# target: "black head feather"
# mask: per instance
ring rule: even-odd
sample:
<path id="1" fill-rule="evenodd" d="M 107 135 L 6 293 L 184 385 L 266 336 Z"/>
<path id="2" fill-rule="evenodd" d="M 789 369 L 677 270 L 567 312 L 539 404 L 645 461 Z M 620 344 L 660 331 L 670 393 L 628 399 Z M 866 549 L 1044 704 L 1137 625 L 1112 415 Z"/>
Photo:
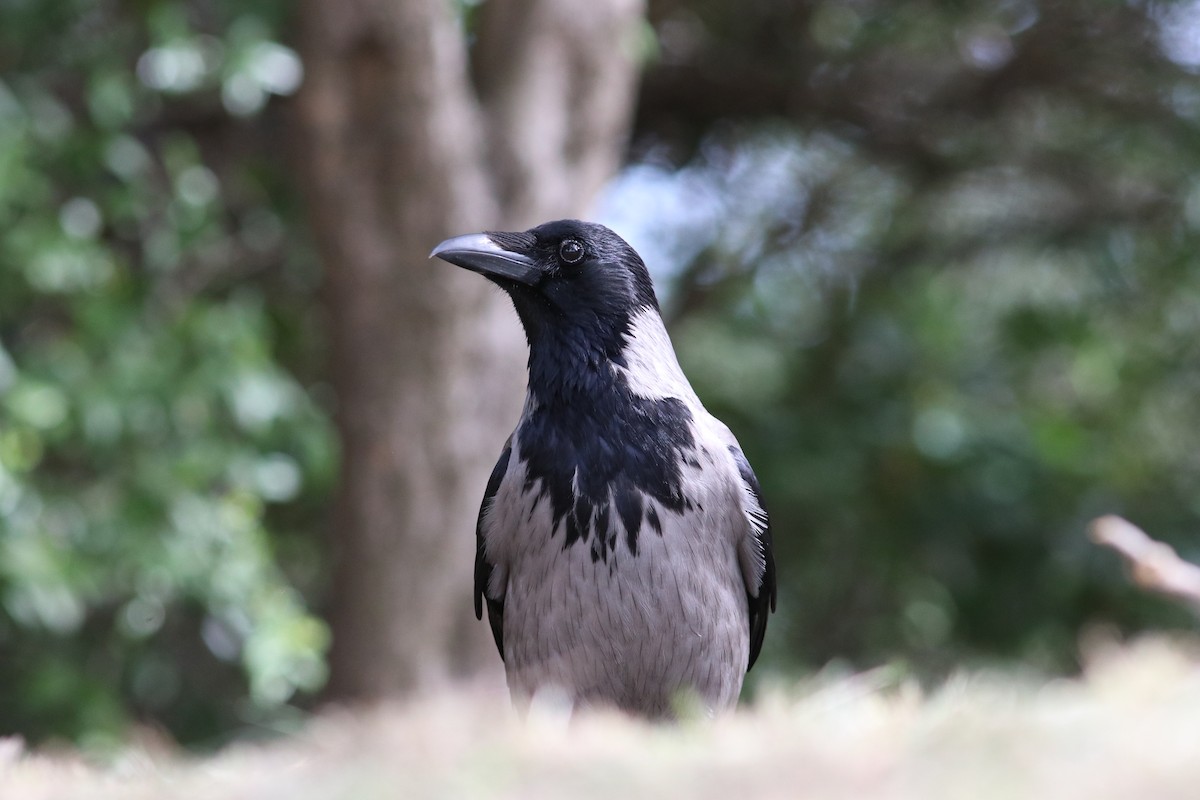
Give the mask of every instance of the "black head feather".
<path id="1" fill-rule="evenodd" d="M 529 258 L 537 266 L 538 280 L 531 284 L 500 277 L 492 279 L 511 295 L 532 348 L 546 335 L 558 341 L 565 336 L 584 336 L 609 355 L 617 351 L 632 315 L 644 308 L 659 308 L 649 275 L 640 255 L 618 235 L 603 225 L 575 220 L 562 220 L 544 224 L 523 233 L 488 232 L 487 236 L 502 248 Z"/>

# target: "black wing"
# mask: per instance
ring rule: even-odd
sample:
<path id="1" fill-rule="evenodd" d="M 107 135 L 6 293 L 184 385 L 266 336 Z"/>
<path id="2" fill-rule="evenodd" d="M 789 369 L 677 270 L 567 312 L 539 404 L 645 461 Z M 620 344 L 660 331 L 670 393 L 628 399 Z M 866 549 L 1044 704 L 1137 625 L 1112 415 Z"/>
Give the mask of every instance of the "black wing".
<path id="1" fill-rule="evenodd" d="M 474 576 L 474 608 L 477 619 L 482 619 L 484 601 L 486 600 L 488 619 L 496 645 L 502 660 L 504 660 L 503 627 L 504 598 L 495 599 L 488 595 L 487 590 L 493 567 L 486 558 L 483 530 L 483 520 L 486 513 L 490 508 L 508 467 L 511 453 L 511 439 L 506 444 L 490 476 L 477 520 L 476 533 L 477 547 Z"/>
<path id="2" fill-rule="evenodd" d="M 737 446 L 730 445 L 729 449 L 734 458 L 741 478 L 757 507 L 749 510 L 753 535 L 763 558 L 763 571 L 757 587 L 746 586 L 749 611 L 750 645 L 747 670 L 752 668 L 761 650 L 765 635 L 769 613 L 774 611 L 776 606 L 777 586 L 770 522 L 763 505 L 761 489 L 756 477 L 745 456 Z"/>

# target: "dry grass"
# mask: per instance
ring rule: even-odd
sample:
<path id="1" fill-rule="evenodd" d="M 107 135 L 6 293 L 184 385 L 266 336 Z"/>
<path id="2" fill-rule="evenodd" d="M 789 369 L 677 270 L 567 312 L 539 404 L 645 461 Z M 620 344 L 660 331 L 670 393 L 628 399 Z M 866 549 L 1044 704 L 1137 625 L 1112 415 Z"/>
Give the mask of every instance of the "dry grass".
<path id="1" fill-rule="evenodd" d="M 921 799 L 1053 798 L 1191 800 L 1200 794 L 1200 662 L 1191 647 L 1150 639 L 1128 648 L 1111 648 L 1094 658 L 1083 679 L 1038 685 L 997 676 L 963 676 L 926 697 L 914 688 L 882 692 L 864 677 L 841 680 L 816 689 L 769 693 L 757 706 L 717 722 L 651 727 L 606 714 L 565 721 L 549 712 L 519 723 L 498 698 L 451 694 L 363 714 L 330 714 L 313 721 L 300 736 L 270 744 L 236 746 L 203 761 L 154 756 L 133 747 L 109 767 L 99 768 L 61 757 L 20 753 L 0 741 L 0 797 L 6 800 L 186 798 L 190 800 L 432 798 L 749 798 L 908 798 Z"/>

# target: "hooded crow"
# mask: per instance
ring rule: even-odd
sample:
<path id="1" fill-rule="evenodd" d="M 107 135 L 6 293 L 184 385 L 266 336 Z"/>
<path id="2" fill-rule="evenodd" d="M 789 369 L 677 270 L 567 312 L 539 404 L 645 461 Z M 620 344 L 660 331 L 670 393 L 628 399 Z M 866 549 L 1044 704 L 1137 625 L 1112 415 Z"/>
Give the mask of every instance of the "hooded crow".
<path id="1" fill-rule="evenodd" d="M 514 700 L 520 708 L 543 688 L 565 692 L 575 706 L 612 706 L 652 718 L 671 717 L 680 701 L 697 700 L 711 714 L 735 705 L 747 670 L 756 662 L 777 593 L 770 527 L 756 478 L 731 431 L 705 410 L 677 363 L 646 267 L 638 254 L 610 228 L 576 220 L 561 220 L 520 232 L 490 232 L 457 236 L 440 243 L 430 255 L 483 275 L 510 295 L 529 342 L 528 389 L 524 409 L 488 481 L 476 529 L 475 612 L 481 619 L 484 605 Z"/>

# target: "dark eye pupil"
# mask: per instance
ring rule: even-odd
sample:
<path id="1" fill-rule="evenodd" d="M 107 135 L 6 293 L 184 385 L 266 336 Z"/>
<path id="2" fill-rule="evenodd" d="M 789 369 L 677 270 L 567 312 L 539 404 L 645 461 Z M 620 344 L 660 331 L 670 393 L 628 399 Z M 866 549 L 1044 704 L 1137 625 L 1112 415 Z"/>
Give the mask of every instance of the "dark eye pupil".
<path id="1" fill-rule="evenodd" d="M 567 263 L 575 263 L 582 259 L 584 253 L 584 249 L 578 241 L 572 240 L 566 240 L 560 246 L 560 258 Z"/>

